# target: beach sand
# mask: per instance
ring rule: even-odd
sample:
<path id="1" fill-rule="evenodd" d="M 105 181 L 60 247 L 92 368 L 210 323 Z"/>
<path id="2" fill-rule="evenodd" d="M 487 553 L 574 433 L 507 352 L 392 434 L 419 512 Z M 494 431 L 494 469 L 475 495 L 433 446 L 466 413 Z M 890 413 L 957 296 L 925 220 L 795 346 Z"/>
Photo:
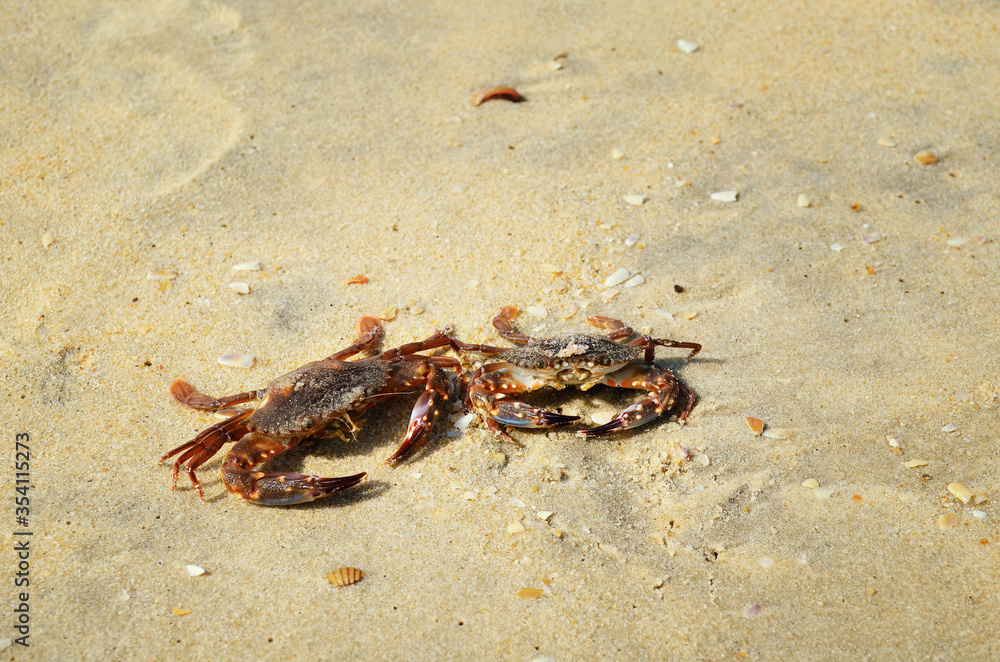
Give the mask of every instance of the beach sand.
<path id="1" fill-rule="evenodd" d="M 0 170 L 3 186 L 0 355 L 4 364 L 5 549 L 30 539 L 29 587 L 15 588 L 18 557 L 5 553 L 2 638 L 17 639 L 12 610 L 30 604 L 30 650 L 15 643 L 1 654 L 13 659 L 375 659 L 982 660 L 1000 657 L 997 417 L 1000 382 L 998 258 L 1000 5 L 990 2 L 703 3 L 629 2 L 619 8 L 573 0 L 456 6 L 444 2 L 276 3 L 98 2 L 6 4 L 0 35 Z M 182 475 L 175 492 L 160 457 L 218 419 L 174 403 L 166 389 L 178 377 L 215 396 L 262 388 L 279 375 L 349 345 L 359 318 L 396 308 L 383 347 L 419 340 L 449 325 L 463 341 L 504 345 L 490 322 L 502 305 L 519 306 L 518 328 L 537 337 L 589 330 L 586 315 L 617 317 L 643 333 L 704 345 L 698 357 L 662 348 L 657 358 L 698 394 L 686 424 L 667 418 L 617 436 L 582 439 L 573 429 L 513 431 L 510 445 L 478 423 L 459 433 L 457 401 L 443 413 L 427 446 L 399 467 L 384 464 L 404 435 L 415 394 L 377 405 L 355 441 L 325 440 L 278 457 L 268 468 L 332 476 L 369 472 L 363 484 L 312 505 L 268 509 L 228 495 L 219 475 L 224 451 L 200 468 L 206 503 Z M 642 393 L 602 388 L 537 392 L 526 400 L 581 416 L 625 408 Z M 26 523 L 14 517 L 16 433 L 30 435 L 30 502 Z M 514 86 L 526 100 L 470 103 L 478 89 Z M 360 583 L 336 589 L 325 576 L 342 565 L 365 571 Z M 603 285 L 621 267 L 644 278 L 634 287 Z M 216 362 L 229 351 L 255 355 L 247 371 Z M 770 436 L 754 436 L 744 417 L 762 419 Z M 953 482 L 975 493 L 966 504 L 948 489 Z M 171 281 L 146 278 L 161 269 L 177 273 Z M 232 270 L 257 260 L 261 271 Z M 208 571 L 190 578 L 187 563 Z"/>

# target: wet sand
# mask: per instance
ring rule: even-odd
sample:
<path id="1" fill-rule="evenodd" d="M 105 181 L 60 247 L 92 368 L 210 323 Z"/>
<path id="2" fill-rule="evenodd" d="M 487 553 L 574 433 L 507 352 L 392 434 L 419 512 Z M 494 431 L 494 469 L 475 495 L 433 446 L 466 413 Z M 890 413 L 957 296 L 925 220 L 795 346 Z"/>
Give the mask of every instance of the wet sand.
<path id="1" fill-rule="evenodd" d="M 30 434 L 30 511 L 26 529 L 11 510 L 3 536 L 8 550 L 30 529 L 30 651 L 12 644 L 9 659 L 637 659 L 984 660 L 1000 656 L 993 625 L 1000 614 L 997 512 L 998 303 L 999 9 L 994 3 L 771 3 L 767 6 L 634 2 L 621 9 L 567 0 L 541 9 L 529 3 L 455 8 L 446 3 L 242 4 L 208 2 L 8 4 L 0 34 L 0 171 L 3 182 L 0 345 L 9 464 L 0 485 L 15 494 L 14 434 Z M 369 472 L 362 485 L 310 505 L 270 509 L 239 501 L 221 483 L 222 452 L 199 470 L 207 502 L 155 461 L 217 420 L 173 402 L 166 389 L 178 377 L 215 396 L 262 388 L 274 377 L 349 345 L 359 316 L 398 310 L 386 327 L 385 348 L 421 339 L 448 325 L 465 341 L 502 344 L 490 322 L 502 305 L 518 305 L 520 330 L 539 336 L 588 330 L 586 315 L 612 316 L 655 336 L 703 344 L 696 359 L 662 348 L 657 358 L 699 395 L 685 425 L 667 419 L 605 439 L 518 429 L 506 445 L 480 424 L 457 430 L 458 405 L 443 413 L 427 446 L 400 467 L 383 463 L 402 440 L 415 395 L 372 408 L 356 441 L 325 440 L 278 457 L 267 468 L 332 476 Z M 583 416 L 627 407 L 640 393 L 596 388 L 532 393 L 531 403 Z M 526 100 L 470 104 L 473 93 L 496 84 L 514 86 Z M 366 572 L 358 584 L 336 589 L 324 577 L 342 565 Z M 16 558 L 7 554 L 5 609 L 15 609 Z M 250 370 L 221 366 L 216 358 L 232 351 L 256 356 Z M 603 285 L 621 267 L 644 281 L 633 287 Z M 764 420 L 769 437 L 751 434 L 746 416 Z M 954 482 L 975 494 L 966 504 L 947 487 Z M 177 272 L 169 282 L 146 278 L 160 269 Z M 232 270 L 258 260 L 261 271 Z M 186 563 L 208 570 L 189 578 Z M 732 203 L 711 196 L 735 190 Z"/>

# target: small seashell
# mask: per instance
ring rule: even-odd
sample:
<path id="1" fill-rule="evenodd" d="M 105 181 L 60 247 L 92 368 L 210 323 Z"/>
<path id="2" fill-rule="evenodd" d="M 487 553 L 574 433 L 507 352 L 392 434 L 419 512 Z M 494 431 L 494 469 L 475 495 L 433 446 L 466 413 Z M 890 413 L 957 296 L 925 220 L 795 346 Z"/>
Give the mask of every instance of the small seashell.
<path id="1" fill-rule="evenodd" d="M 966 238 L 951 238 L 946 240 L 946 244 L 951 247 L 955 247 L 962 246 L 970 241 Z"/>
<path id="2" fill-rule="evenodd" d="M 797 199 L 797 206 L 801 208 L 807 208 L 811 205 L 811 201 L 807 194 L 800 194 Z"/>
<path id="3" fill-rule="evenodd" d="M 601 296 L 605 301 L 609 301 L 620 293 L 620 290 L 611 288 L 606 290 L 601 293 Z"/>
<path id="4" fill-rule="evenodd" d="M 953 424 L 947 424 L 941 428 L 942 433 L 943 432 L 953 432 L 957 430 L 957 426 Z"/>
<path id="5" fill-rule="evenodd" d="M 625 155 L 623 151 L 617 148 L 614 148 L 611 153 L 611 158 L 615 160 L 621 160 Z"/>
<path id="6" fill-rule="evenodd" d="M 900 448 L 900 445 L 898 441 L 894 437 L 890 436 L 887 435 L 887 440 L 889 445 L 894 448 Z"/>
<path id="7" fill-rule="evenodd" d="M 747 425 L 755 435 L 760 436 L 763 430 L 764 424 L 761 420 L 747 416 L 745 416 L 745 421 Z"/>
<path id="8" fill-rule="evenodd" d="M 534 316 L 542 319 L 546 318 L 548 313 L 546 308 L 542 306 L 530 306 L 527 308 L 527 312 Z"/>
<path id="9" fill-rule="evenodd" d="M 419 305 L 409 306 L 409 312 L 414 315 L 419 315 L 425 312 L 425 308 Z"/>
<path id="10" fill-rule="evenodd" d="M 515 534 L 520 533 L 525 531 L 525 527 L 519 522 L 514 521 L 509 523 L 507 527 L 507 532 L 512 535 Z"/>
<path id="11" fill-rule="evenodd" d="M 954 525 L 956 520 L 956 516 L 952 513 L 945 513 L 940 516 L 937 521 L 939 528 L 945 529 L 949 528 Z"/>
<path id="12" fill-rule="evenodd" d="M 51 233 L 45 232 L 42 237 L 41 240 L 44 248 L 47 248 L 55 242 L 55 239 Z"/>
<path id="13" fill-rule="evenodd" d="M 326 578 L 332 585 L 340 587 L 351 585 L 361 580 L 364 576 L 364 572 L 358 568 L 348 567 L 341 567 L 329 573 Z"/>
<path id="14" fill-rule="evenodd" d="M 525 503 L 516 497 L 512 496 L 508 498 L 510 504 L 516 507 L 523 508 L 525 507 Z"/>
<path id="15" fill-rule="evenodd" d="M 637 243 L 640 237 L 639 233 L 633 233 L 624 240 L 624 244 L 627 246 L 631 246 Z"/>
<path id="16" fill-rule="evenodd" d="M 244 282 L 233 282 L 228 284 L 228 287 L 234 291 L 239 294 L 248 294 L 250 290 L 248 284 Z"/>
<path id="17" fill-rule="evenodd" d="M 803 481 L 802 486 L 811 489 L 815 489 L 819 487 L 819 483 L 816 479 L 810 478 Z"/>
<path id="18" fill-rule="evenodd" d="M 540 520 L 545 521 L 549 519 L 554 513 L 550 511 L 537 511 L 536 515 Z"/>
<path id="19" fill-rule="evenodd" d="M 970 512 L 972 513 L 971 514 L 978 519 L 983 520 L 985 520 L 988 514 L 984 511 L 978 510 L 974 510 Z"/>
<path id="20" fill-rule="evenodd" d="M 627 288 L 631 288 L 639 285 L 644 282 L 644 278 L 641 274 L 636 274 L 629 279 L 623 283 L 623 287 Z"/>
<path id="21" fill-rule="evenodd" d="M 542 589 L 532 588 L 521 588 L 517 593 L 517 598 L 528 599 L 536 599 L 541 597 L 544 595 L 544 591 Z"/>
<path id="22" fill-rule="evenodd" d="M 397 314 L 397 308 L 393 306 L 388 308 L 384 310 L 379 318 L 385 321 L 390 321 L 394 320 Z"/>
<path id="23" fill-rule="evenodd" d="M 685 39 L 679 39 L 676 43 L 679 50 L 686 54 L 691 54 L 699 49 L 699 45 L 695 43 Z"/>
<path id="24" fill-rule="evenodd" d="M 473 106 L 478 106 L 487 101 L 495 99 L 501 99 L 511 101 L 516 103 L 522 101 L 523 97 L 514 89 L 510 87 L 499 86 L 482 90 L 473 95 L 471 102 Z"/>
<path id="25" fill-rule="evenodd" d="M 914 160 L 921 165 L 929 165 L 937 163 L 939 159 L 935 154 L 927 150 L 921 150 L 914 155 Z"/>
<path id="26" fill-rule="evenodd" d="M 869 244 L 874 243 L 882 239 L 882 235 L 878 232 L 874 232 L 863 235 L 861 239 L 863 243 Z"/>
<path id="27" fill-rule="evenodd" d="M 915 468 L 929 465 L 928 464 L 928 461 L 920 459 L 915 459 L 908 461 L 904 462 L 903 465 L 906 468 Z"/>
<path id="28" fill-rule="evenodd" d="M 785 429 L 779 429 L 767 429 L 762 432 L 762 436 L 769 438 L 776 439 L 785 439 L 789 437 L 792 431 Z"/>
<path id="29" fill-rule="evenodd" d="M 147 323 L 143 322 L 137 325 L 137 331 L 141 334 L 145 334 L 149 332 L 153 327 Z"/>
<path id="30" fill-rule="evenodd" d="M 595 412 L 591 415 L 591 420 L 597 425 L 604 425 L 610 422 L 615 417 L 615 413 L 607 410 Z"/>
<path id="31" fill-rule="evenodd" d="M 460 430 L 464 431 L 477 417 L 474 413 L 469 413 L 463 415 L 454 422 L 454 426 Z"/>
<path id="32" fill-rule="evenodd" d="M 891 147 L 896 147 L 896 143 L 890 139 L 882 138 L 877 141 L 880 146 L 888 147 L 893 148 Z"/>
<path id="33" fill-rule="evenodd" d="M 836 488 L 825 488 L 823 489 L 815 489 L 813 493 L 816 498 L 820 500 L 824 500 L 829 499 L 832 494 Z"/>
<path id="34" fill-rule="evenodd" d="M 184 565 L 185 569 L 190 577 L 196 577 L 201 576 L 207 573 L 205 569 L 199 566 L 195 565 Z"/>
<path id="35" fill-rule="evenodd" d="M 232 266 L 232 270 L 237 271 L 261 271 L 261 265 L 259 261 L 250 261 L 237 264 Z"/>
<path id="36" fill-rule="evenodd" d="M 167 269 L 163 270 L 150 271 L 147 275 L 147 279 L 161 281 L 174 279 L 178 276 L 177 272 L 171 269 Z"/>
<path id="37" fill-rule="evenodd" d="M 964 503 L 966 504 L 973 500 L 976 495 L 964 485 L 957 483 L 949 483 L 947 487 L 950 492 Z"/>
<path id="38" fill-rule="evenodd" d="M 678 313 L 678 317 L 685 320 L 690 321 L 697 317 L 698 313 L 689 311 L 685 312 Z"/>
<path id="39" fill-rule="evenodd" d="M 225 366 L 248 369 L 253 365 L 255 358 L 253 355 L 242 353 L 228 353 L 217 358 L 218 363 Z"/>
<path id="40" fill-rule="evenodd" d="M 633 194 L 631 195 L 625 195 L 624 198 L 625 202 L 631 205 L 639 206 L 643 205 L 646 200 L 647 202 L 647 196 L 640 194 Z"/>
<path id="41" fill-rule="evenodd" d="M 836 252 L 841 252 L 844 248 L 844 246 L 843 246 L 838 243 L 835 243 L 830 245 L 830 249 Z"/>
<path id="42" fill-rule="evenodd" d="M 754 604 L 746 609 L 743 615 L 744 618 L 749 620 L 759 615 L 763 610 L 762 606 L 758 604 Z"/>
<path id="43" fill-rule="evenodd" d="M 346 285 L 361 285 L 366 284 L 370 281 L 365 275 L 359 274 L 346 281 Z"/>
<path id="44" fill-rule="evenodd" d="M 737 200 L 738 196 L 738 191 L 732 190 L 728 191 L 723 191 L 712 193 L 710 197 L 713 200 L 721 202 L 733 202 Z"/>
<path id="45" fill-rule="evenodd" d="M 608 287 L 614 287 L 628 280 L 631 274 L 626 268 L 619 268 L 611 275 L 604 280 L 604 285 Z"/>

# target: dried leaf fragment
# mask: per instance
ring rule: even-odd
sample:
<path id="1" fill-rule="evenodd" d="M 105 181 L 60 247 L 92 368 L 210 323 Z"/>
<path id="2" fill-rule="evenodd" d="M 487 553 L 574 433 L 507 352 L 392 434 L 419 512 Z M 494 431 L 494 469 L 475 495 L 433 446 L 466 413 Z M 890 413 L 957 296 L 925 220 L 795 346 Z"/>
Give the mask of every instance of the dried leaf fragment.
<path id="1" fill-rule="evenodd" d="M 329 573 L 326 577 L 329 582 L 335 586 L 341 587 L 353 584 L 361 580 L 364 576 L 364 572 L 358 568 L 348 567 L 341 567 Z"/>
<path id="2" fill-rule="evenodd" d="M 360 274 L 353 277 L 346 282 L 347 285 L 359 285 L 366 284 L 370 281 L 364 274 Z"/>
<path id="3" fill-rule="evenodd" d="M 517 597 L 523 599 L 536 599 L 541 598 L 544 593 L 542 589 L 533 588 L 529 588 L 521 588 L 517 593 Z"/>
<path id="4" fill-rule="evenodd" d="M 472 106 L 478 106 L 487 101 L 495 99 L 507 100 L 513 102 L 519 102 L 524 99 L 514 88 L 502 86 L 488 88 L 480 91 L 472 96 L 471 100 Z"/>
<path id="5" fill-rule="evenodd" d="M 749 428 L 755 435 L 760 436 L 762 433 L 764 425 L 763 421 L 749 416 L 745 416 L 745 421 Z"/>

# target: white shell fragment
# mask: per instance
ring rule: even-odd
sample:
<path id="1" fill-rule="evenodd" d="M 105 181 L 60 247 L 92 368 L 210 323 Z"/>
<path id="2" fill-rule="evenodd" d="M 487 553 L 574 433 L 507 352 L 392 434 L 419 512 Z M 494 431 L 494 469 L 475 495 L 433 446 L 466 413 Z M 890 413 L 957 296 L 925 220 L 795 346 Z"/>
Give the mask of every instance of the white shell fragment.
<path id="1" fill-rule="evenodd" d="M 534 316 L 542 319 L 546 318 L 548 313 L 546 308 L 542 306 L 530 306 L 527 308 L 527 312 Z"/>
<path id="2" fill-rule="evenodd" d="M 882 235 L 878 232 L 874 232 L 863 235 L 861 239 L 863 243 L 869 244 L 874 243 L 882 239 Z"/>
<path id="3" fill-rule="evenodd" d="M 217 358 L 218 363 L 225 366 L 248 369 L 253 365 L 255 358 L 253 355 L 242 353 L 228 353 Z"/>
<path id="4" fill-rule="evenodd" d="M 608 423 L 613 419 L 615 415 L 612 411 L 605 410 L 603 411 L 594 412 L 591 416 L 591 420 L 597 425 L 604 425 Z"/>
<path id="5" fill-rule="evenodd" d="M 554 513 L 550 511 L 537 511 L 536 515 L 540 520 L 545 521 L 549 519 Z"/>
<path id="6" fill-rule="evenodd" d="M 147 274 L 147 279 L 160 281 L 167 280 L 172 280 L 179 276 L 177 272 L 171 269 L 166 269 L 164 270 L 160 270 L 152 271 Z"/>
<path id="7" fill-rule="evenodd" d="M 775 439 L 786 439 L 791 435 L 791 431 L 786 429 L 776 428 L 772 429 L 770 428 L 762 431 L 762 436 L 765 437 Z"/>
<path id="8" fill-rule="evenodd" d="M 520 533 L 525 531 L 525 527 L 521 523 L 513 521 L 508 524 L 507 528 L 507 532 L 512 535 L 515 534 Z"/>
<path id="9" fill-rule="evenodd" d="M 749 620 L 759 615 L 763 610 L 762 606 L 758 604 L 754 604 L 746 609 L 743 615 L 744 618 Z"/>
<path id="10" fill-rule="evenodd" d="M 639 233 L 635 233 L 628 236 L 624 241 L 626 246 L 631 246 L 637 243 L 640 237 Z"/>
<path id="11" fill-rule="evenodd" d="M 639 285 L 644 282 L 644 278 L 641 274 L 636 274 L 629 279 L 623 283 L 623 287 L 628 288 L 634 287 Z"/>
<path id="12" fill-rule="evenodd" d="M 711 199 L 720 202 L 735 202 L 738 197 L 738 191 L 731 190 L 729 191 L 724 191 L 716 192 L 711 194 Z"/>
<path id="13" fill-rule="evenodd" d="M 459 418 L 454 422 L 454 427 L 460 430 L 464 431 L 476 418 L 476 414 L 468 413 L 470 414 L 465 414 Z"/>
<path id="14" fill-rule="evenodd" d="M 248 294 L 250 290 L 249 285 L 244 282 L 233 282 L 228 284 L 228 287 L 234 291 L 239 294 Z"/>
<path id="15" fill-rule="evenodd" d="M 984 511 L 979 510 L 975 510 L 970 513 L 979 520 L 985 520 L 988 514 Z"/>
<path id="16" fill-rule="evenodd" d="M 677 46 L 680 51 L 686 54 L 691 54 L 699 49 L 699 45 L 691 41 L 684 39 L 679 39 L 677 42 Z"/>
<path id="17" fill-rule="evenodd" d="M 811 201 L 807 194 L 800 194 L 797 199 L 797 206 L 801 208 L 807 208 L 811 205 Z"/>
<path id="18" fill-rule="evenodd" d="M 953 424 L 947 424 L 941 428 L 942 433 L 943 432 L 953 432 L 957 430 L 957 426 Z"/>
<path id="19" fill-rule="evenodd" d="M 614 148 L 611 153 L 611 158 L 615 160 L 621 160 L 625 155 L 623 151 L 617 148 Z"/>
<path id="20" fill-rule="evenodd" d="M 625 202 L 629 204 L 638 206 L 643 204 L 647 199 L 646 195 L 638 194 L 631 195 L 625 195 L 624 198 Z"/>
<path id="21" fill-rule="evenodd" d="M 845 247 L 838 243 L 835 243 L 830 245 L 830 249 L 836 252 L 841 252 L 844 248 Z"/>
<path id="22" fill-rule="evenodd" d="M 259 261 L 250 261 L 237 264 L 232 267 L 232 270 L 237 271 L 261 271 L 261 266 Z"/>
<path id="23" fill-rule="evenodd" d="M 952 494 L 966 504 L 973 500 L 976 495 L 964 485 L 957 483 L 949 483 L 947 487 Z"/>
<path id="24" fill-rule="evenodd" d="M 624 282 L 630 278 L 630 272 L 624 268 L 620 268 L 604 280 L 604 285 L 608 287 L 614 287 Z"/>
<path id="25" fill-rule="evenodd" d="M 903 463 L 903 466 L 907 468 L 915 468 L 929 465 L 928 464 L 928 461 L 920 459 L 914 459 Z"/>
<path id="26" fill-rule="evenodd" d="M 803 481 L 802 486 L 809 489 L 815 489 L 819 487 L 819 483 L 816 479 L 810 478 Z"/>
<path id="27" fill-rule="evenodd" d="M 41 240 L 44 248 L 47 248 L 55 242 L 55 239 L 51 233 L 45 232 L 43 235 Z"/>
<path id="28" fill-rule="evenodd" d="M 196 577 L 204 575 L 207 571 L 205 569 L 199 566 L 195 565 L 184 565 L 185 569 L 190 577 Z"/>

